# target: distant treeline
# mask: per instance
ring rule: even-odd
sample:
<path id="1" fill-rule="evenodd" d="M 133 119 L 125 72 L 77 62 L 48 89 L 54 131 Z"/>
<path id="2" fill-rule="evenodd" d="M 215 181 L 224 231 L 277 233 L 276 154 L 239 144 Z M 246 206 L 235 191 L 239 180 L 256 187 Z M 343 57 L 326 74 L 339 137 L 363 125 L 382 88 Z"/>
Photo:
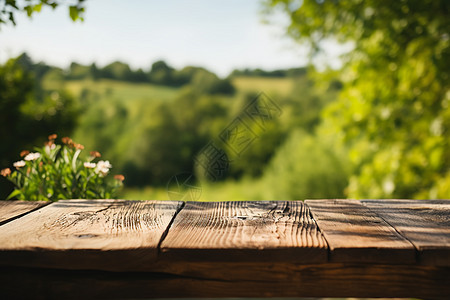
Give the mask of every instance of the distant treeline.
<path id="1" fill-rule="evenodd" d="M 234 89 L 229 79 L 221 79 L 215 74 L 203 68 L 191 66 L 178 70 L 170 66 L 164 61 L 158 61 L 153 63 L 149 71 L 145 71 L 141 68 L 133 71 L 128 64 L 117 61 L 100 68 L 94 63 L 90 65 L 84 65 L 73 62 L 64 75 L 65 79 L 69 80 L 78 79 L 85 79 L 89 78 L 94 80 L 101 79 L 110 79 L 138 83 L 148 83 L 167 86 L 180 87 L 188 84 L 195 85 L 202 82 L 202 92 L 209 94 L 234 94 Z"/>
<path id="2" fill-rule="evenodd" d="M 241 70 L 234 70 L 230 75 L 230 77 L 240 76 L 261 77 L 297 77 L 306 75 L 307 71 L 307 67 L 301 67 L 299 68 L 280 69 L 276 70 L 270 71 L 263 70 L 259 68 L 253 69 L 248 69 L 248 68 Z"/>
<path id="3" fill-rule="evenodd" d="M 215 74 L 201 67 L 188 66 L 178 70 L 170 66 L 164 61 L 160 60 L 152 64 L 150 71 L 145 71 L 141 68 L 133 70 L 125 63 L 117 61 L 100 68 L 94 63 L 89 66 L 76 63 L 72 63 L 66 75 L 66 79 L 84 79 L 90 77 L 94 79 L 102 78 L 133 82 L 143 82 L 171 86 L 180 86 L 191 83 L 195 80 L 197 73 L 208 73 L 217 77 Z M 232 72 L 227 78 L 239 76 L 262 77 L 297 77 L 306 75 L 307 69 L 303 67 L 301 68 L 296 68 L 282 69 L 270 71 L 263 70 L 259 68 L 253 69 L 246 68 L 241 70 L 237 69 Z"/>
<path id="4" fill-rule="evenodd" d="M 298 77 L 306 75 L 307 71 L 306 68 L 298 68 L 282 69 L 270 71 L 259 69 L 249 69 L 235 70 L 226 78 L 222 79 L 212 72 L 202 67 L 188 66 L 178 70 L 170 66 L 164 61 L 160 60 L 153 63 L 148 71 L 139 68 L 136 70 L 131 69 L 129 65 L 123 62 L 117 61 L 109 64 L 103 67 L 99 67 L 94 63 L 90 65 L 84 65 L 76 62 L 72 62 L 69 68 L 64 70 L 44 63 L 33 63 L 28 55 L 25 53 L 18 57 L 18 62 L 26 68 L 33 71 L 38 80 L 51 71 L 64 80 L 73 80 L 90 79 L 94 80 L 103 79 L 110 79 L 136 83 L 148 83 L 167 86 L 178 87 L 186 85 L 190 85 L 197 88 L 201 93 L 210 94 L 223 94 L 230 95 L 234 93 L 234 88 L 231 82 L 231 78 L 239 76 L 260 77 Z"/>

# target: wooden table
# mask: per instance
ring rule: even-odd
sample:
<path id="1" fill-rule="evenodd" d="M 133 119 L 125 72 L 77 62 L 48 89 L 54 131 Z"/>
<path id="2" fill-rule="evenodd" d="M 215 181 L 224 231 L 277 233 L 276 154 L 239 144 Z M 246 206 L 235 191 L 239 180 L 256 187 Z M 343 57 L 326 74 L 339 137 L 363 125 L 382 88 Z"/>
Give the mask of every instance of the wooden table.
<path id="1" fill-rule="evenodd" d="M 135 201 L 117 200 L 66 200 L 50 204 L 38 202 L 0 202 L 0 292 L 3 298 L 61 298 L 220 297 L 406 297 L 450 299 L 450 200 L 310 200 L 304 201 L 216 202 Z"/>

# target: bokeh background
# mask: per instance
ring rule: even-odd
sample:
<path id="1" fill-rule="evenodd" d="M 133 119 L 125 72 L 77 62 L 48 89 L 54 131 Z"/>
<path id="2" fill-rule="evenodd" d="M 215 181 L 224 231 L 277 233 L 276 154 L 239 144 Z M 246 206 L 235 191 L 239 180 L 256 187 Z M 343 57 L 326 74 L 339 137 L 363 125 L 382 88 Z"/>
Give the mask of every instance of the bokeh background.
<path id="1" fill-rule="evenodd" d="M 48 135 L 70 136 L 88 150 L 97 150 L 113 164 L 114 173 L 125 174 L 125 187 L 120 196 L 127 199 L 168 199 L 167 184 L 177 173 L 195 174 L 194 185 L 202 188 L 197 200 L 273 200 L 329 198 L 450 198 L 450 77 L 450 2 L 443 0 L 366 1 L 296 0 L 241 1 L 107 1 L 103 0 L 73 1 L 12 1 L 0 0 L 0 168 L 9 167 L 18 159 L 20 151 L 43 143 Z M 267 119 L 263 131 L 255 123 L 251 129 L 258 136 L 239 156 L 223 143 L 222 133 L 262 92 L 280 108 L 280 114 Z M 231 160 L 225 172 L 211 181 L 197 165 L 199 152 L 210 142 L 217 143 Z M 6 198 L 12 187 L 4 178 L 0 178 L 0 198 Z M 205 161 L 213 169 L 216 161 Z"/>

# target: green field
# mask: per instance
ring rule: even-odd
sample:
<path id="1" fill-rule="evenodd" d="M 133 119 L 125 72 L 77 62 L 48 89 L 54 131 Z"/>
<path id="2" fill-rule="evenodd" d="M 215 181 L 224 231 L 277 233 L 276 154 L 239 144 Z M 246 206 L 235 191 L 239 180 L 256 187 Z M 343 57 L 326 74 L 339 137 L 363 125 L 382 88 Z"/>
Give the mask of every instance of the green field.
<path id="1" fill-rule="evenodd" d="M 231 200 L 235 201 L 258 200 L 276 200 L 272 196 L 265 181 L 260 179 L 245 179 L 238 181 L 231 181 L 233 180 L 217 183 L 212 183 L 208 182 L 198 183 L 197 187 L 201 188 L 201 193 L 196 194 L 197 197 L 192 198 L 186 194 L 190 191 L 184 191 L 186 195 L 185 201 L 227 201 Z M 168 192 L 166 187 L 149 187 L 151 186 L 143 188 L 124 188 L 121 192 L 119 196 L 124 199 L 139 200 L 176 200 L 169 198 Z"/>
<path id="2" fill-rule="evenodd" d="M 232 83 L 235 88 L 240 92 L 263 92 L 274 95 L 286 96 L 291 92 L 294 86 L 294 79 L 287 77 L 288 78 L 266 77 L 252 77 L 240 76 L 232 79 Z"/>
<path id="3" fill-rule="evenodd" d="M 82 96 L 83 91 L 89 91 L 98 95 L 100 100 L 105 98 L 109 99 L 113 98 L 125 101 L 142 100 L 169 100 L 174 98 L 181 88 L 176 88 L 144 83 L 133 83 L 114 80 L 102 79 L 97 81 L 89 80 L 69 80 L 64 83 L 64 87 L 76 97 Z M 250 77 L 240 76 L 232 79 L 232 83 L 238 93 L 256 92 L 264 92 L 269 94 L 285 96 L 291 92 L 294 86 L 294 81 L 292 78 Z"/>
<path id="4" fill-rule="evenodd" d="M 113 98 L 125 101 L 142 100 L 167 100 L 172 99 L 176 94 L 179 88 L 174 88 L 143 83 L 133 83 L 114 80 L 102 79 L 97 81 L 89 80 L 71 80 L 65 82 L 65 88 L 78 98 L 82 95 L 83 91 L 89 91 L 97 94 L 100 96 L 100 100 L 104 98 L 112 99 Z"/>

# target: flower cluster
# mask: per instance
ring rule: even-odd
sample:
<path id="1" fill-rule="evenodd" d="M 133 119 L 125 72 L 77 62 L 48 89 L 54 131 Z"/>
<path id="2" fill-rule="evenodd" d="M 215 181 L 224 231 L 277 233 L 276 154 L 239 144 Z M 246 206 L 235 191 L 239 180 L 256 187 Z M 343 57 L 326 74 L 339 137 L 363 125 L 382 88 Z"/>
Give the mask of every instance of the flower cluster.
<path id="1" fill-rule="evenodd" d="M 56 144 L 57 135 L 53 134 L 48 137 L 48 140 L 42 148 L 36 148 L 34 153 L 24 149 L 20 154 L 21 159 L 13 163 L 15 170 L 7 168 L 0 171 L 0 175 L 5 177 L 14 183 L 16 187 L 7 199 L 15 198 L 23 200 L 46 200 L 55 201 L 63 199 L 71 199 L 80 198 L 91 199 L 95 198 L 99 199 L 110 198 L 114 197 L 118 189 L 123 185 L 124 175 L 115 175 L 114 178 L 107 178 L 113 165 L 107 160 L 101 160 L 97 162 L 94 161 L 102 156 L 98 151 L 91 151 L 89 155 L 84 159 L 80 158 L 84 146 L 75 142 L 67 136 L 61 139 L 62 145 Z"/>

